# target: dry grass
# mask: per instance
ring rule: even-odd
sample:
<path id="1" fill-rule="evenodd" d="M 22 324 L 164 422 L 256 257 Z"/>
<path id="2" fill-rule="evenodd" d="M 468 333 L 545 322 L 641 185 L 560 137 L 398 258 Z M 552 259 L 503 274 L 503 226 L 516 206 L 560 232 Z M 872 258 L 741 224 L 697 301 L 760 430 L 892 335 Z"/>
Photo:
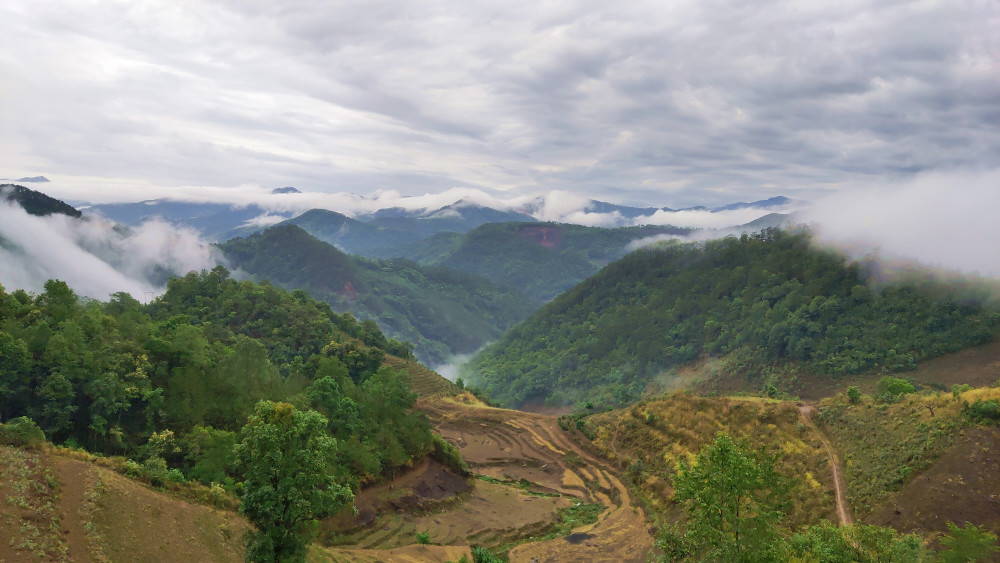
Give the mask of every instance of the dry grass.
<path id="1" fill-rule="evenodd" d="M 692 460 L 701 447 L 711 442 L 720 431 L 736 437 L 747 437 L 753 446 L 770 455 L 778 455 L 777 469 L 785 475 L 796 479 L 789 493 L 793 501 L 788 514 L 788 523 L 793 526 L 812 524 L 824 518 L 834 520 L 835 506 L 827 455 L 820 438 L 810 426 L 804 424 L 795 403 L 748 397 L 728 398 L 704 398 L 682 393 L 675 393 L 662 398 L 646 400 L 626 409 L 595 415 L 587 420 L 595 435 L 595 443 L 608 458 L 614 460 L 629 478 L 636 493 L 647 505 L 652 513 L 661 514 L 668 520 L 676 520 L 682 516 L 672 499 L 672 480 L 679 462 Z"/>

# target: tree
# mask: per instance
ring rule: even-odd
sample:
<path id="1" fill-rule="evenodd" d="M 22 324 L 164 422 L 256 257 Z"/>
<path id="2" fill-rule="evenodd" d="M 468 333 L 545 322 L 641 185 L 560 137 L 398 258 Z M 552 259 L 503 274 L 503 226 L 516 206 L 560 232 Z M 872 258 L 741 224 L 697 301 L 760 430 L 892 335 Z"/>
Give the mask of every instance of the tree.
<path id="1" fill-rule="evenodd" d="M 861 395 L 859 388 L 856 386 L 849 386 L 846 393 L 848 399 L 850 403 L 854 404 L 859 402 Z"/>
<path id="2" fill-rule="evenodd" d="M 999 550 L 997 543 L 997 537 L 984 529 L 969 522 L 964 528 L 960 528 L 953 523 L 947 522 L 948 535 L 941 539 L 941 544 L 945 549 L 940 555 L 940 562 L 945 563 L 957 563 L 987 561 L 993 560 L 993 554 Z"/>
<path id="3" fill-rule="evenodd" d="M 737 441 L 725 433 L 720 433 L 713 443 L 703 448 L 692 465 L 682 461 L 674 481 L 674 499 L 684 504 L 687 510 L 686 538 L 696 561 L 756 562 L 781 560 L 784 544 L 778 525 L 783 515 L 784 493 L 788 488 L 784 478 L 774 470 L 774 459 L 754 452 L 745 440 Z"/>
<path id="4" fill-rule="evenodd" d="M 235 449 L 237 468 L 243 472 L 245 493 L 240 504 L 240 513 L 247 517 L 257 529 L 248 539 L 247 560 L 256 562 L 273 561 L 304 561 L 307 546 L 315 536 L 318 519 L 332 514 L 354 500 L 349 488 L 334 481 L 330 467 L 335 455 L 336 441 L 326 434 L 327 420 L 320 414 L 310 411 L 298 411 L 291 404 L 259 401 L 240 435 L 240 440 Z"/>

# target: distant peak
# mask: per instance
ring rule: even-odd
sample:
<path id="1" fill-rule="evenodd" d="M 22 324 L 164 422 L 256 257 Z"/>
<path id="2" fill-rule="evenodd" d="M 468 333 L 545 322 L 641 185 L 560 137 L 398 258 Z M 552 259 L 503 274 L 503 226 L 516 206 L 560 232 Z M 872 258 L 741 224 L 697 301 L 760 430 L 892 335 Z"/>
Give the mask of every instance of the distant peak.
<path id="1" fill-rule="evenodd" d="M 46 177 L 42 176 L 37 176 L 33 177 L 23 177 L 18 179 L 17 181 L 22 182 L 33 182 L 42 183 L 51 182 Z"/>
<path id="2" fill-rule="evenodd" d="M 274 194 L 303 193 L 295 187 L 287 186 L 285 187 L 276 188 L 271 191 L 272 194 Z"/>

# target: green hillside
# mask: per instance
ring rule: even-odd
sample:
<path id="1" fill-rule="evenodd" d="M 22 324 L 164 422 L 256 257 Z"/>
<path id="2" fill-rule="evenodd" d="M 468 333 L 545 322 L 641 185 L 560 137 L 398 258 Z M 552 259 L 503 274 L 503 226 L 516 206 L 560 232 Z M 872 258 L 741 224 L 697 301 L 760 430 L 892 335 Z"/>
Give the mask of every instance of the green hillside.
<path id="1" fill-rule="evenodd" d="M 19 204 L 26 211 L 31 215 L 45 216 L 56 213 L 78 218 L 82 216 L 81 212 L 62 201 L 23 186 L 11 184 L 0 184 L 0 199 Z"/>
<path id="2" fill-rule="evenodd" d="M 749 384 L 766 390 L 801 371 L 828 376 L 866 372 L 894 372 L 912 370 L 923 360 L 991 340 L 997 332 L 1000 315 L 979 305 L 975 295 L 959 294 L 933 282 L 874 286 L 868 283 L 863 265 L 849 264 L 840 255 L 811 247 L 809 236 L 768 229 L 764 234 L 692 244 L 671 243 L 634 252 L 559 297 L 512 330 L 475 359 L 470 370 L 495 400 L 511 405 L 542 401 L 557 405 L 584 400 L 606 404 L 624 404 L 639 397 L 649 380 L 667 369 L 707 356 L 723 356 L 722 371 L 744 375 Z"/>
<path id="3" fill-rule="evenodd" d="M 233 448 L 237 435 L 260 400 L 286 401 L 300 411 L 315 409 L 331 420 L 327 431 L 337 440 L 336 459 L 329 459 L 328 472 L 354 485 L 395 472 L 429 451 L 433 443 L 426 419 L 411 413 L 414 400 L 406 373 L 382 364 L 389 354 L 408 353 L 402 343 L 387 340 L 372 323 L 359 323 L 350 316 L 334 314 L 326 303 L 315 301 L 301 291 L 290 293 L 272 286 L 232 280 L 223 267 L 171 280 L 165 294 L 145 307 L 126 293 L 116 293 L 108 303 L 81 299 L 64 283 L 50 279 L 40 295 L 0 290 L 0 416 L 5 421 L 29 416 L 52 442 L 84 447 L 89 451 L 133 458 L 132 471 L 154 482 L 191 480 L 233 484 L 243 477 L 235 466 Z"/>
<path id="4" fill-rule="evenodd" d="M 233 239 L 219 246 L 232 264 L 260 279 L 267 279 L 284 287 L 305 289 L 317 298 L 326 300 L 335 310 L 350 312 L 360 318 L 374 320 L 389 336 L 413 343 L 415 355 L 432 366 L 444 362 L 453 354 L 473 352 L 528 315 L 536 306 L 515 291 L 500 288 L 481 278 L 442 267 L 423 266 L 406 259 L 372 261 L 346 254 L 310 235 L 295 225 L 277 227 L 243 239 Z"/>
<path id="5" fill-rule="evenodd" d="M 499 285 L 514 288 L 535 300 L 549 300 L 593 274 L 606 264 L 623 256 L 629 243 L 638 239 L 658 235 L 687 234 L 690 230 L 667 226 L 628 227 L 611 229 L 554 223 L 508 223 L 485 224 L 465 234 L 441 233 L 411 245 L 394 249 L 397 255 L 403 255 L 422 263 L 440 265 L 486 278 Z"/>

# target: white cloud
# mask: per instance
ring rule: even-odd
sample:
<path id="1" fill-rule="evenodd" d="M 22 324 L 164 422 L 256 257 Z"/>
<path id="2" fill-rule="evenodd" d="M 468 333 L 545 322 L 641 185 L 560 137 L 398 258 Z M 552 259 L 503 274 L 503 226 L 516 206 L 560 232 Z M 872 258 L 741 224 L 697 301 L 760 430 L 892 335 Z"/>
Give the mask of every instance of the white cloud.
<path id="1" fill-rule="evenodd" d="M 159 282 L 163 269 L 177 274 L 214 267 L 218 262 L 211 248 L 202 242 L 194 231 L 174 227 L 156 220 L 123 232 L 114 229 L 110 223 L 97 220 L 79 220 L 58 214 L 42 217 L 30 215 L 18 206 L 0 201 L 0 281 L 7 289 L 18 288 L 39 292 L 48 278 L 64 280 L 79 294 L 106 300 L 111 293 L 125 291 L 142 300 L 165 290 Z"/>

